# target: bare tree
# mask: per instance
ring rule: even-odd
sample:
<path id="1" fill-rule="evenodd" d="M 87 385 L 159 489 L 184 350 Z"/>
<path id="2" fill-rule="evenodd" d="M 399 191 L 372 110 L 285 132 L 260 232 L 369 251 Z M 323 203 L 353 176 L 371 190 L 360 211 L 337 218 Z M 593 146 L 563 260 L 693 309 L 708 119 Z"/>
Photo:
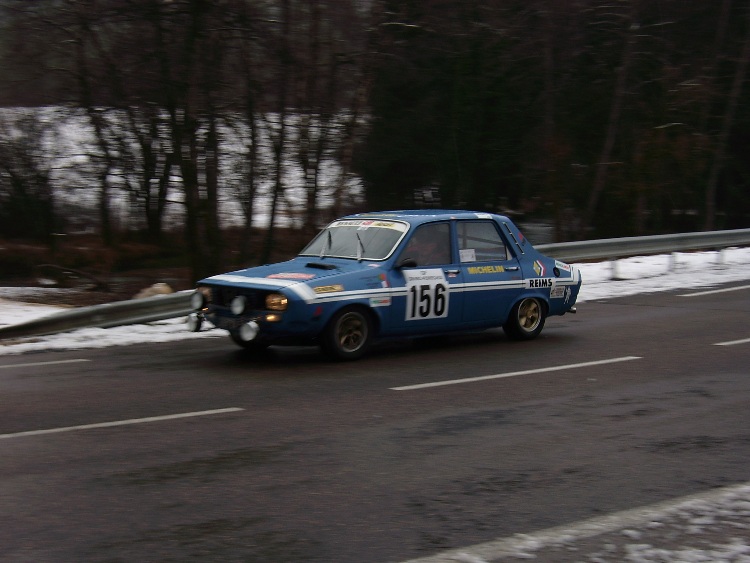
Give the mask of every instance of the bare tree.
<path id="1" fill-rule="evenodd" d="M 627 79 L 639 33 L 639 25 L 635 17 L 635 8 L 633 4 L 635 0 L 631 0 L 630 14 L 621 16 L 626 28 L 626 32 L 619 66 L 616 70 L 616 78 L 614 84 L 611 103 L 604 140 L 596 167 L 595 177 L 581 224 L 582 231 L 580 235 L 585 237 L 585 233 L 590 227 L 607 180 L 607 176 L 613 151 L 620 126 L 620 122 L 624 101 L 627 91 Z"/>
<path id="2" fill-rule="evenodd" d="M 731 88 L 727 98 L 726 108 L 723 115 L 722 124 L 717 140 L 711 168 L 706 188 L 705 217 L 704 230 L 713 230 L 715 226 L 716 206 L 716 196 L 719 177 L 725 165 L 727 145 L 730 133 L 735 121 L 735 117 L 747 71 L 748 64 L 750 60 L 750 6 L 746 6 L 746 27 L 745 36 L 741 52 L 738 59 Z"/>
<path id="3" fill-rule="evenodd" d="M 291 0 L 280 0 L 279 29 L 276 35 L 278 70 L 275 82 L 275 96 L 273 114 L 266 116 L 266 126 L 270 136 L 274 162 L 273 169 L 272 191 L 270 197 L 269 224 L 263 244 L 260 257 L 261 262 L 268 262 L 274 245 L 275 228 L 279 203 L 282 198 L 285 187 L 284 178 L 284 159 L 286 154 L 288 109 L 289 94 L 292 69 L 292 13 Z"/>
<path id="4" fill-rule="evenodd" d="M 50 140 L 49 136 L 54 134 L 55 122 L 48 119 L 41 119 L 35 109 L 20 111 L 16 110 L 12 113 L 0 110 L 0 236 L 12 238 L 34 238 L 45 240 L 52 246 L 55 239 L 53 234 L 59 226 L 55 213 L 54 189 L 51 177 L 53 172 L 52 163 L 44 147 Z"/>

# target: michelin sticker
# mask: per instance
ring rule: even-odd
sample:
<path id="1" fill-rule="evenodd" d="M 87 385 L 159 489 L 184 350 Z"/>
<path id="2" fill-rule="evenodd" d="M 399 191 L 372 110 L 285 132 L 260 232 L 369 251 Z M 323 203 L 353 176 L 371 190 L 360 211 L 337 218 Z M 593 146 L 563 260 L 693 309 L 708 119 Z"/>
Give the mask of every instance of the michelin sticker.
<path id="1" fill-rule="evenodd" d="M 405 270 L 404 275 L 406 280 L 407 298 L 405 317 L 406 321 L 448 317 L 449 296 L 448 285 L 443 270 L 439 269 L 425 269 Z"/>

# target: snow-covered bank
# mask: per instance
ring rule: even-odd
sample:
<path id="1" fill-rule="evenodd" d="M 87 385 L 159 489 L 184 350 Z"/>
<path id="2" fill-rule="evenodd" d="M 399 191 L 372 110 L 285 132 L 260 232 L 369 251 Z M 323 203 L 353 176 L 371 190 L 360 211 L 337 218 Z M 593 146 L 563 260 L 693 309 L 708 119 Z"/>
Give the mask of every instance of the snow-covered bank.
<path id="1" fill-rule="evenodd" d="M 608 262 L 576 264 L 582 272 L 583 282 L 579 303 L 629 295 L 681 289 L 705 288 L 725 283 L 750 280 L 750 247 L 713 252 L 681 253 L 630 258 L 617 261 L 617 280 L 612 279 L 612 264 Z M 101 329 L 81 329 L 67 333 L 16 341 L 0 341 L 0 355 L 16 354 L 38 350 L 57 350 L 93 348 L 151 342 L 162 342 L 195 338 L 226 337 L 224 331 L 210 330 L 199 333 L 189 333 L 184 326 L 184 319 L 178 318 L 142 325 Z M 57 307 L 24 303 L 23 298 L 32 292 L 61 291 L 45 289 L 0 287 L 0 303 L 5 314 L 0 319 L 0 326 L 12 325 L 48 315 L 61 310 Z"/>

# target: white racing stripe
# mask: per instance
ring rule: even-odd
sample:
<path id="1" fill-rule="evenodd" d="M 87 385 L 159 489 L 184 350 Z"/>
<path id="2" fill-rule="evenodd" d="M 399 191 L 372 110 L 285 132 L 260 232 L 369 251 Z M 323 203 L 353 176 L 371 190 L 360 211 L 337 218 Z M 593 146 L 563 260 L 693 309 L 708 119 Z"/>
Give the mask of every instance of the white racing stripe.
<path id="1" fill-rule="evenodd" d="M 131 425 L 171 420 L 236 412 L 245 410 L 241 408 L 232 407 L 228 408 L 201 411 L 150 417 L 90 424 L 29 431 L 5 434 L 0 434 L 0 439 L 4 439 L 34 436 L 83 430 Z"/>
<path id="2" fill-rule="evenodd" d="M 491 375 L 427 383 L 391 388 L 391 390 L 400 391 L 404 391 L 475 382 L 528 375 L 560 371 L 572 369 L 598 366 L 641 359 L 641 357 L 635 356 L 627 356 L 596 361 L 534 369 Z"/>
<path id="3" fill-rule="evenodd" d="M 721 293 L 737 291 L 741 290 L 750 289 L 750 285 L 740 286 L 720 289 L 714 290 L 710 290 L 692 293 L 678 295 L 681 297 L 693 297 L 709 295 Z"/>
<path id="4" fill-rule="evenodd" d="M 4 365 L 0 365 L 0 369 L 22 368 L 27 367 L 35 367 L 53 365 L 87 362 L 92 361 L 88 359 L 70 359 L 68 360 L 63 360 L 40 362 L 35 362 L 16 364 Z"/>

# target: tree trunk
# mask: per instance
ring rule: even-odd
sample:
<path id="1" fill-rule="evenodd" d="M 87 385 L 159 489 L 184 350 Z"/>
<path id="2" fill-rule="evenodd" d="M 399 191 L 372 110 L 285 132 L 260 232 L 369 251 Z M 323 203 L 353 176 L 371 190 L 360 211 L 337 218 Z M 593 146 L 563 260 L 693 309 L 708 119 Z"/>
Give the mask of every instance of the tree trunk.
<path id="1" fill-rule="evenodd" d="M 750 8 L 746 8 L 747 12 L 746 33 L 740 58 L 736 68 L 732 86 L 729 94 L 726 108 L 723 118 L 722 125 L 717 142 L 712 165 L 709 176 L 706 191 L 706 204 L 704 230 L 709 231 L 715 229 L 716 203 L 716 196 L 719 177 L 725 164 L 726 148 L 735 116 L 747 70 L 748 62 L 750 58 Z"/>
<path id="2" fill-rule="evenodd" d="M 112 246 L 114 242 L 109 202 L 110 198 L 108 179 L 109 174 L 113 167 L 113 157 L 105 136 L 105 126 L 100 110 L 94 106 L 90 72 L 86 51 L 86 41 L 92 34 L 89 23 L 84 12 L 80 10 L 77 14 L 80 30 L 80 36 L 76 39 L 78 84 L 81 105 L 85 110 L 94 129 L 97 147 L 102 154 L 103 168 L 100 169 L 99 180 L 99 193 L 97 206 L 99 215 L 101 237 L 105 246 Z"/>
<path id="3" fill-rule="evenodd" d="M 626 86 L 629 68 L 631 64 L 634 48 L 637 41 L 638 25 L 631 16 L 631 22 L 625 42 L 620 65 L 616 72 L 616 78 L 612 104 L 610 110 L 605 138 L 596 168 L 595 178 L 581 225 L 580 237 L 585 239 L 592 225 L 599 201 L 607 180 L 607 174 L 619 129 L 621 112 L 626 92 Z"/>
<path id="4" fill-rule="evenodd" d="M 280 68 L 277 103 L 278 129 L 275 135 L 271 132 L 274 157 L 274 181 L 268 227 L 261 254 L 261 263 L 269 263 L 274 244 L 275 225 L 279 202 L 284 189 L 283 172 L 283 163 L 285 156 L 286 143 L 287 99 L 290 76 L 291 56 L 291 11 L 290 0 L 282 0 L 281 7 L 282 30 L 279 62 Z M 268 126 L 270 132 L 272 127 Z"/>

